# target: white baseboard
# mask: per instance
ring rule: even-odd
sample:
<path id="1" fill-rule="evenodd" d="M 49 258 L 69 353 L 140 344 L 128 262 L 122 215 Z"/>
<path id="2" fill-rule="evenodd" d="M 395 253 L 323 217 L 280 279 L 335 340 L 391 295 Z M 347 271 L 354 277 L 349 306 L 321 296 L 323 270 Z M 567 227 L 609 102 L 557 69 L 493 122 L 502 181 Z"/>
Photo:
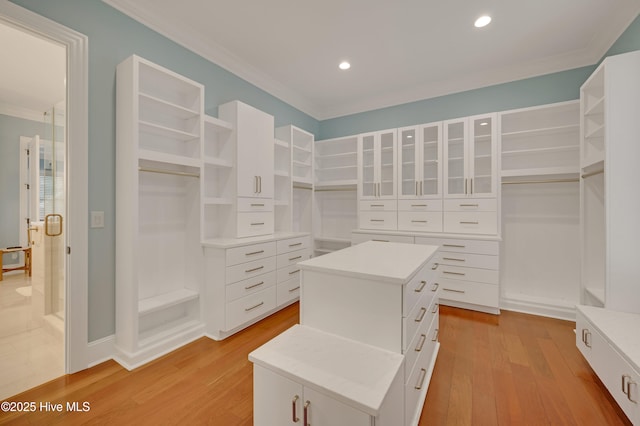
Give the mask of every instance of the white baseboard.
<path id="1" fill-rule="evenodd" d="M 115 355 L 115 335 L 111 335 L 95 341 L 91 342 L 87 345 L 87 369 L 106 361 L 113 359 Z"/>
<path id="2" fill-rule="evenodd" d="M 500 308 L 506 310 L 542 316 L 571 321 L 575 321 L 575 307 L 578 302 L 573 302 L 562 300 L 536 297 L 521 294 L 509 293 L 501 296 L 500 303 Z"/>

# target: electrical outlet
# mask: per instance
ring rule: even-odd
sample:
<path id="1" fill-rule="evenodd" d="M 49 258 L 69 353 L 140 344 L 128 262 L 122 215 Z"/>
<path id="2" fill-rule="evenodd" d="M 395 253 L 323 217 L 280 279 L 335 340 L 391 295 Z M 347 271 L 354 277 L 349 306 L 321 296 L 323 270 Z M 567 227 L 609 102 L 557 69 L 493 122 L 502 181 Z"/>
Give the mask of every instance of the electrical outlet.
<path id="1" fill-rule="evenodd" d="M 104 212 L 102 211 L 91 211 L 91 220 L 90 227 L 93 228 L 104 228 Z"/>

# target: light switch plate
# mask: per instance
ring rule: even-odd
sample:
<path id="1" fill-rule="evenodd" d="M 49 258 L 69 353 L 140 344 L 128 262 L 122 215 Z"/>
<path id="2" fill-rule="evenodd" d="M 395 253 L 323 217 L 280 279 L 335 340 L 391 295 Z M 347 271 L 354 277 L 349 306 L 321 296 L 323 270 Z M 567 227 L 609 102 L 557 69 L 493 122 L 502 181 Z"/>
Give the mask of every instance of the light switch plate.
<path id="1" fill-rule="evenodd" d="M 104 228 L 104 212 L 102 211 L 91 211 L 91 216 L 90 227 L 93 228 Z"/>

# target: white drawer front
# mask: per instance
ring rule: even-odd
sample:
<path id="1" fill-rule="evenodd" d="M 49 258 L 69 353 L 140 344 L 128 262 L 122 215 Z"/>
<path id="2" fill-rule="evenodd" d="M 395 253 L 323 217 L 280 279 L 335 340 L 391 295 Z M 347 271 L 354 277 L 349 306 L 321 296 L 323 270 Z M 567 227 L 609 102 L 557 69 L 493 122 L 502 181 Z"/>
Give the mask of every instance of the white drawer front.
<path id="1" fill-rule="evenodd" d="M 493 198 L 489 198 L 487 199 L 448 199 L 444 200 L 444 210 L 449 212 L 472 211 L 497 212 L 497 199 Z"/>
<path id="2" fill-rule="evenodd" d="M 300 279 L 300 267 L 295 264 L 289 266 L 277 269 L 277 282 L 279 283 L 293 279 Z"/>
<path id="3" fill-rule="evenodd" d="M 490 284 L 497 286 L 499 279 L 499 271 L 491 269 L 474 268 L 445 265 L 439 265 L 437 270 L 438 272 L 438 283 L 442 279 L 451 279 L 455 280 L 480 282 Z"/>
<path id="4" fill-rule="evenodd" d="M 443 226 L 443 219 L 442 212 L 418 212 L 398 211 L 398 229 L 405 231 L 428 232 L 442 232 Z"/>
<path id="5" fill-rule="evenodd" d="M 498 260 L 498 256 L 488 255 L 471 254 L 463 253 L 444 252 L 438 254 L 438 261 L 440 265 L 447 266 L 461 266 L 495 270 L 499 270 Z"/>
<path id="6" fill-rule="evenodd" d="M 393 235 L 361 233 L 352 233 L 352 237 L 351 239 L 352 245 L 359 244 L 368 241 L 395 242 L 405 243 L 410 244 L 414 243 L 414 236 Z"/>
<path id="7" fill-rule="evenodd" d="M 420 405 L 420 398 L 428 387 L 430 379 L 428 376 L 434 350 L 437 343 L 437 336 L 438 322 L 434 320 L 428 332 L 425 344 L 419 354 L 412 371 L 405 385 L 405 424 L 417 424 L 417 422 L 412 421 L 421 415 L 417 411 Z"/>
<path id="8" fill-rule="evenodd" d="M 432 299 L 437 296 L 437 292 L 439 287 L 437 283 L 437 275 L 435 271 L 431 269 L 433 263 L 429 263 L 425 268 L 418 273 L 416 275 L 404 288 L 403 303 L 403 317 L 407 317 L 419 299 L 420 301 L 423 296 L 428 298 L 427 300 Z"/>
<path id="9" fill-rule="evenodd" d="M 424 323 L 428 324 L 432 315 L 429 314 L 432 304 L 435 302 L 431 294 L 424 294 L 419 300 L 408 315 L 402 319 L 403 323 L 402 345 L 403 353 L 405 352 L 417 331 Z"/>
<path id="10" fill-rule="evenodd" d="M 227 304 L 226 309 L 226 331 L 230 330 L 243 324 L 275 308 L 276 306 L 276 287 L 273 286 L 264 290 L 237 300 Z"/>
<path id="11" fill-rule="evenodd" d="M 267 257 L 274 256 L 276 253 L 276 246 L 275 242 L 269 242 L 263 243 L 239 247 L 231 248 L 226 250 L 226 265 L 230 266 Z"/>
<path id="12" fill-rule="evenodd" d="M 277 305 L 280 306 L 293 300 L 299 298 L 300 292 L 300 280 L 296 278 L 277 284 Z"/>
<path id="13" fill-rule="evenodd" d="M 439 251 L 440 252 L 472 253 L 490 255 L 499 255 L 499 241 L 476 240 L 454 239 L 448 239 L 424 237 L 418 237 L 415 238 L 415 244 L 434 245 L 440 246 Z"/>
<path id="14" fill-rule="evenodd" d="M 276 264 L 278 269 L 289 266 L 294 265 L 299 262 L 306 260 L 310 258 L 310 249 L 301 249 L 303 250 L 298 250 L 287 253 L 284 253 L 277 256 L 277 260 Z"/>
<path id="15" fill-rule="evenodd" d="M 424 352 L 428 352 L 433 350 L 433 345 L 437 340 L 437 332 L 439 320 L 438 317 L 438 311 L 439 305 L 434 302 L 429 312 L 429 318 L 425 320 L 418 330 L 404 353 L 405 357 L 405 383 L 408 383 L 417 361 L 418 357 Z"/>
<path id="16" fill-rule="evenodd" d="M 237 210 L 240 212 L 251 212 L 272 211 L 274 210 L 273 205 L 273 200 L 269 199 L 247 198 L 239 197 L 237 200 Z"/>
<path id="17" fill-rule="evenodd" d="M 360 200 L 360 210 L 369 211 L 391 211 L 395 212 L 397 209 L 397 200 Z"/>
<path id="18" fill-rule="evenodd" d="M 359 211 L 359 227 L 362 229 L 397 230 L 397 212 L 382 211 L 378 212 L 370 211 Z"/>
<path id="19" fill-rule="evenodd" d="M 240 281 L 226 286 L 226 301 L 229 302 L 265 289 L 276 284 L 276 271 L 273 271 L 245 280 Z"/>
<path id="20" fill-rule="evenodd" d="M 497 234 L 497 212 L 448 212 L 444 214 L 444 232 L 457 233 L 480 234 L 493 235 Z"/>
<path id="21" fill-rule="evenodd" d="M 274 212 L 242 212 L 237 214 L 237 235 L 239 238 L 246 237 L 272 234 L 274 231 Z"/>
<path id="22" fill-rule="evenodd" d="M 277 253 L 279 254 L 286 253 L 298 250 L 310 248 L 310 236 L 302 236 L 304 237 L 299 237 L 282 240 L 277 241 Z"/>
<path id="23" fill-rule="evenodd" d="M 473 304 L 495 308 L 499 308 L 499 287 L 496 285 L 474 282 L 451 280 L 439 280 L 440 286 L 439 303 L 445 305 L 448 300 Z"/>
<path id="24" fill-rule="evenodd" d="M 275 270 L 276 262 L 275 256 L 241 264 L 232 266 L 226 268 L 226 283 L 228 284 L 254 277 Z"/>
<path id="25" fill-rule="evenodd" d="M 423 212 L 430 211 L 434 212 L 443 210 L 443 204 L 442 200 L 398 200 L 398 210 L 400 211 Z"/>

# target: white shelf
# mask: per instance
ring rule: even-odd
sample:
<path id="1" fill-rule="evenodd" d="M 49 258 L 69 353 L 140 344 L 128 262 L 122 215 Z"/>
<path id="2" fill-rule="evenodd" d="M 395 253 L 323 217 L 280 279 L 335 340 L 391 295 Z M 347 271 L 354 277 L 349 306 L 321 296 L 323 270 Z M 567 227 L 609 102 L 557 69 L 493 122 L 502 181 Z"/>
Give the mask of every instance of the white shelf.
<path id="1" fill-rule="evenodd" d="M 347 157 L 357 157 L 357 153 L 358 152 L 355 151 L 351 152 L 347 152 L 331 154 L 317 154 L 316 152 L 316 159 L 323 160 L 327 160 L 343 158 Z"/>
<path id="2" fill-rule="evenodd" d="M 567 145 L 565 146 L 560 146 L 540 148 L 524 149 L 516 150 L 502 151 L 502 156 L 524 155 L 538 153 L 549 153 L 569 151 L 579 151 L 579 145 Z"/>
<path id="3" fill-rule="evenodd" d="M 356 190 L 357 183 L 357 179 L 344 179 L 342 180 L 317 180 L 315 187 L 317 189 L 327 188 L 344 187 L 355 187 L 352 189 Z"/>
<path id="4" fill-rule="evenodd" d="M 290 176 L 290 175 L 289 171 L 281 170 L 274 170 L 274 176 L 278 177 L 289 178 Z"/>
<path id="5" fill-rule="evenodd" d="M 585 116 L 600 115 L 604 113 L 604 97 L 605 96 L 601 97 L 592 104 L 584 113 Z"/>
<path id="6" fill-rule="evenodd" d="M 203 199 L 203 204 L 206 205 L 232 205 L 234 201 L 234 200 L 230 198 L 218 197 L 207 197 Z"/>
<path id="7" fill-rule="evenodd" d="M 224 131 L 231 131 L 233 130 L 233 126 L 229 123 L 216 117 L 205 115 L 205 119 L 204 120 L 206 124 L 211 125 L 214 129 L 215 130 L 219 132 Z"/>
<path id="8" fill-rule="evenodd" d="M 604 134 L 605 124 L 598 126 L 594 129 L 589 132 L 590 133 L 585 134 L 585 139 L 591 139 L 600 138 L 604 136 Z"/>
<path id="9" fill-rule="evenodd" d="M 289 149 L 290 145 L 289 143 L 278 139 L 274 139 L 274 146 L 279 148 L 288 149 Z"/>
<path id="10" fill-rule="evenodd" d="M 164 100 L 145 93 L 139 93 L 140 103 L 141 108 L 151 112 L 167 115 L 182 119 L 187 119 L 197 117 L 199 117 L 199 111 L 187 108 Z"/>
<path id="11" fill-rule="evenodd" d="M 510 177 L 534 177 L 538 176 L 561 175 L 566 175 L 567 178 L 577 178 L 579 174 L 579 170 L 578 167 L 545 167 L 541 168 L 518 169 L 508 170 L 502 170 L 501 174 L 503 179 Z"/>
<path id="12" fill-rule="evenodd" d="M 311 167 L 311 163 L 310 161 L 306 162 L 299 161 L 297 160 L 293 160 L 293 164 L 294 166 L 305 167 Z"/>
<path id="13" fill-rule="evenodd" d="M 144 160 L 167 164 L 170 165 L 175 165 L 199 168 L 200 166 L 200 159 L 191 157 L 177 155 L 156 151 L 143 149 L 139 149 L 138 154 L 139 160 Z"/>
<path id="14" fill-rule="evenodd" d="M 205 165 L 207 165 L 220 168 L 233 168 L 233 162 L 220 158 L 216 157 L 206 156 L 203 161 Z"/>
<path id="15" fill-rule="evenodd" d="M 138 301 L 138 311 L 139 315 L 146 315 L 172 306 L 190 301 L 199 298 L 198 292 L 183 288 L 171 292 L 158 295 L 150 298 L 144 299 Z"/>
<path id="16" fill-rule="evenodd" d="M 572 125 L 567 125 L 544 128 L 523 130 L 510 132 L 502 133 L 502 137 L 505 138 L 533 136 L 540 136 L 549 134 L 564 133 L 574 131 L 579 131 L 579 124 L 570 124 Z"/>
<path id="17" fill-rule="evenodd" d="M 199 135 L 194 133 L 184 131 L 144 121 L 139 121 L 139 127 L 142 132 L 178 140 L 187 141 L 199 138 Z"/>

